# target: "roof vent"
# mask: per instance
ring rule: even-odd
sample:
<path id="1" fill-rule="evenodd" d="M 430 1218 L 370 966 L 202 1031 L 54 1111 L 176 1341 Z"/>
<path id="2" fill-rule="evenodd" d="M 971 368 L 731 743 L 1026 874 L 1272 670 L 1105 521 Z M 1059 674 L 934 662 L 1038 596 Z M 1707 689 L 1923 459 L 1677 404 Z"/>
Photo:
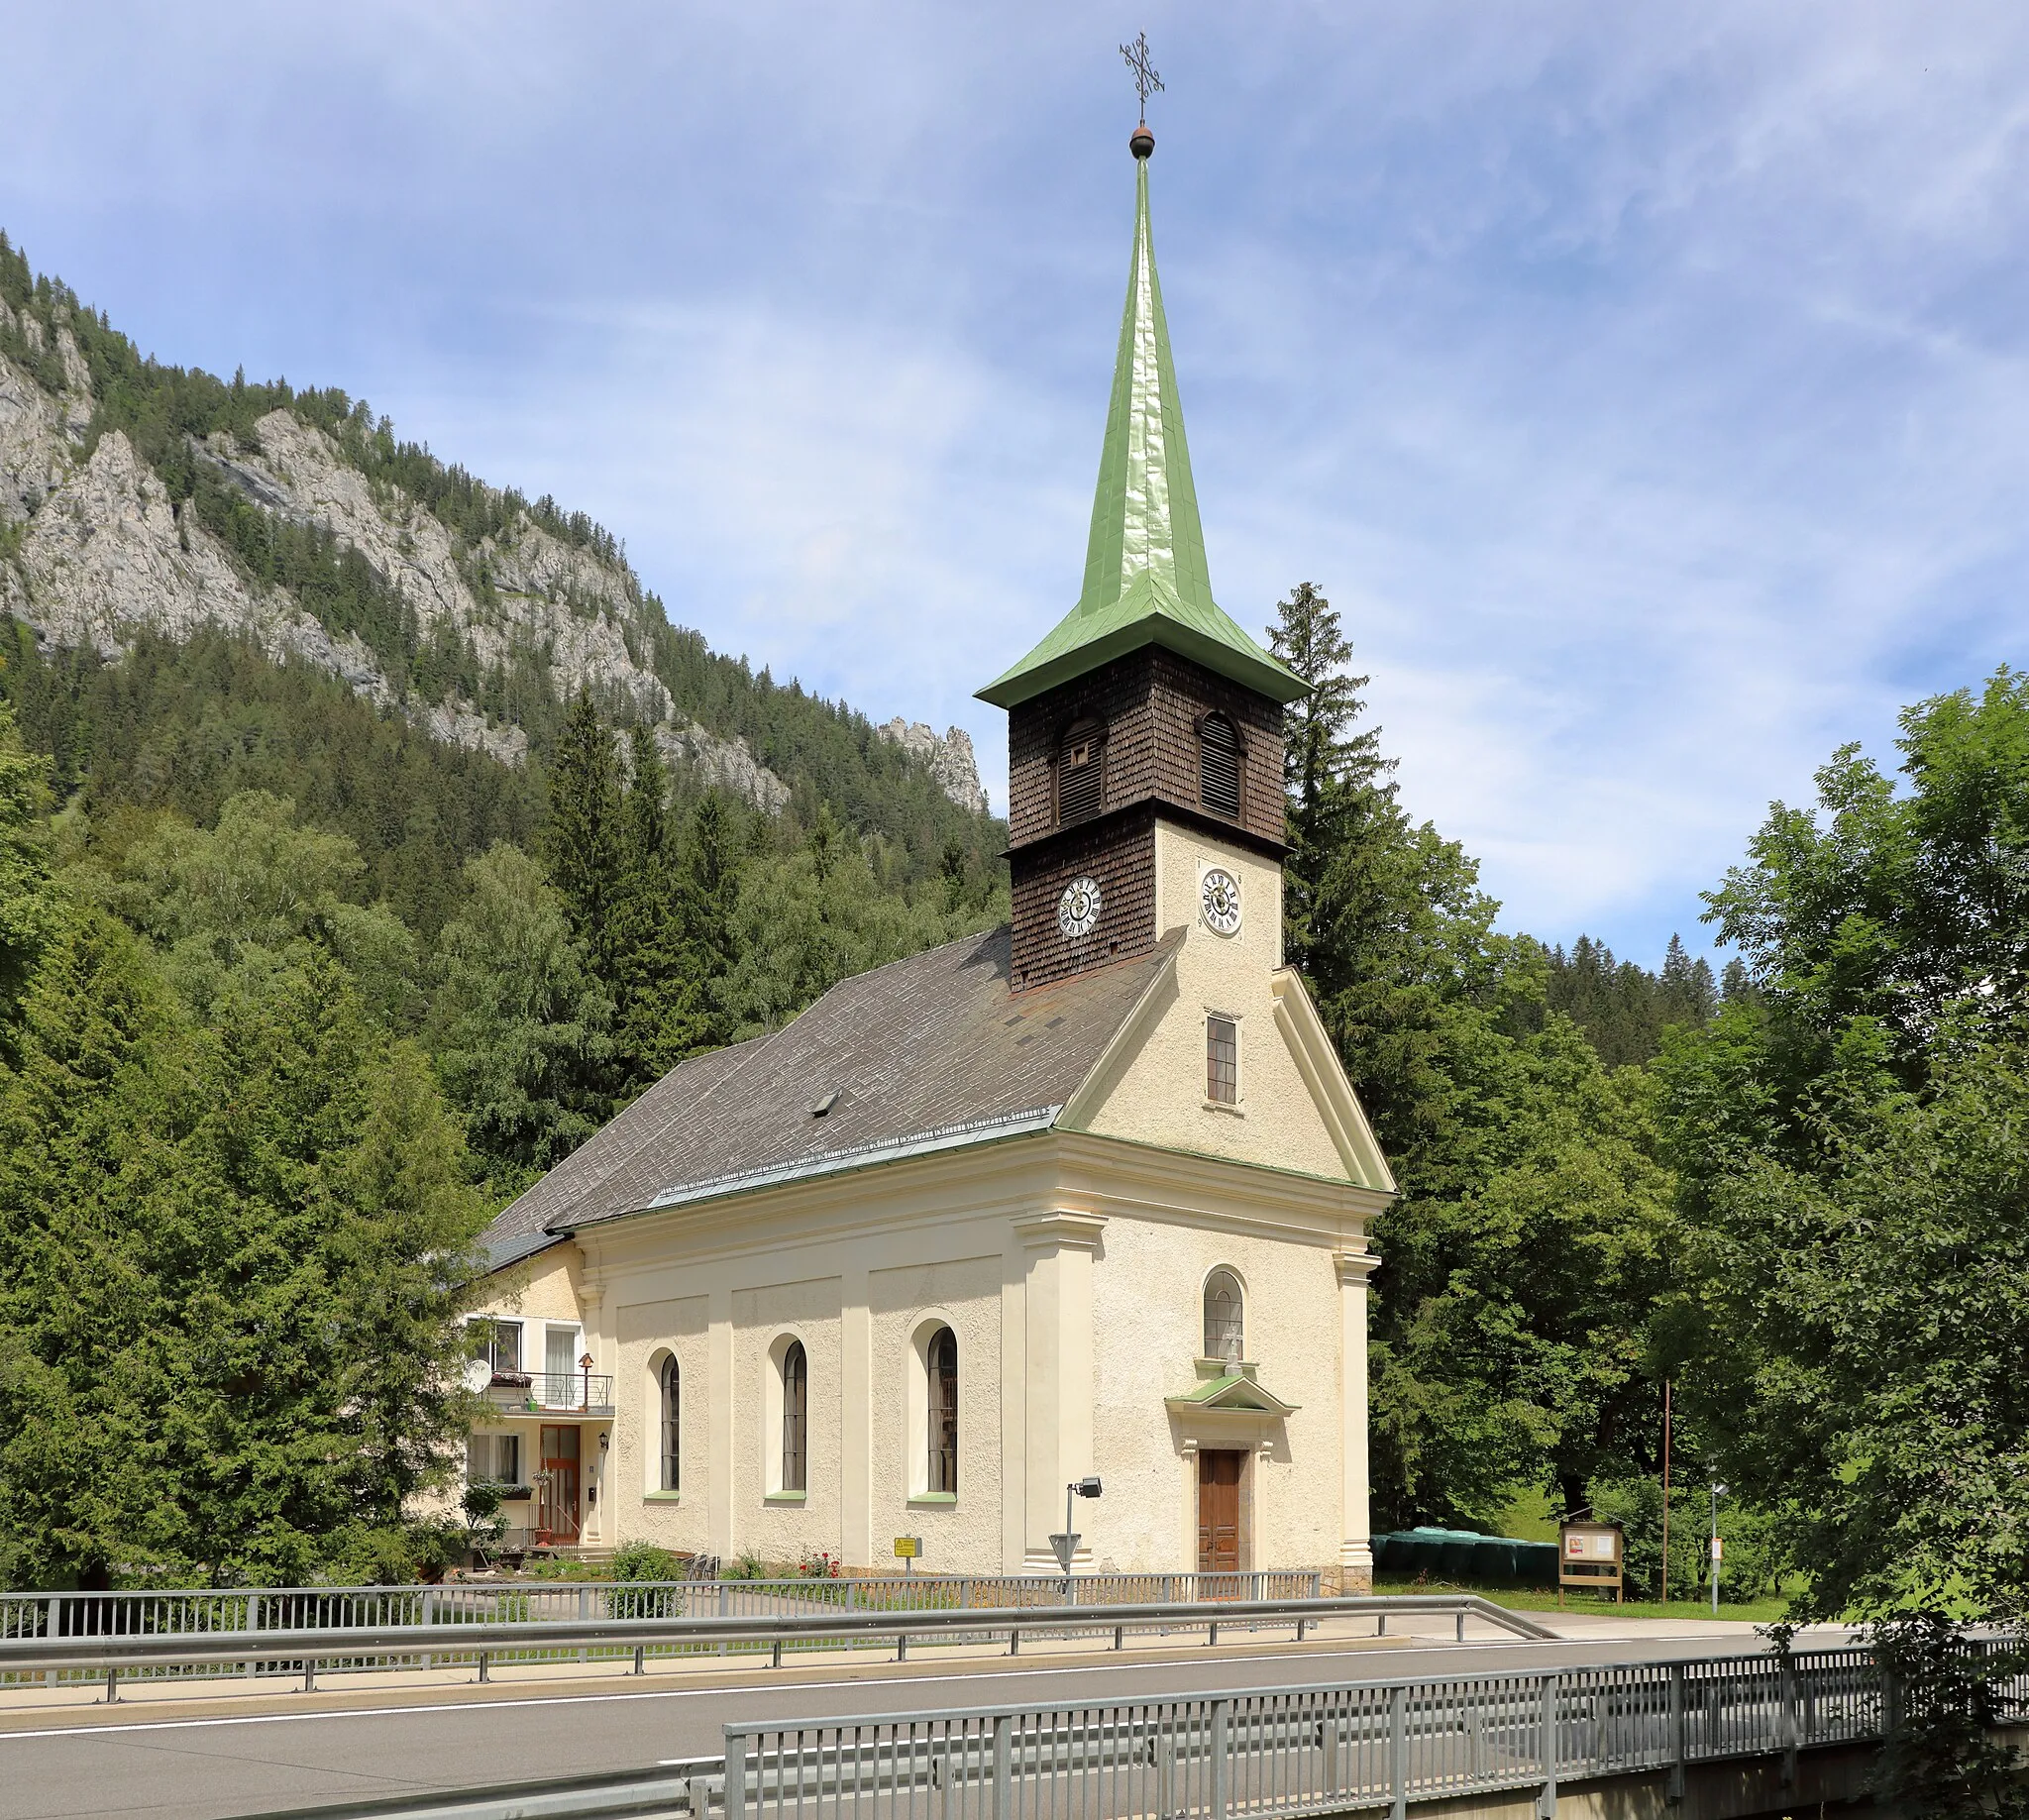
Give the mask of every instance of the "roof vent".
<path id="1" fill-rule="evenodd" d="M 811 1117 L 821 1118 L 828 1114 L 836 1104 L 840 1096 L 840 1091 L 834 1089 L 823 1096 L 809 1107 Z"/>

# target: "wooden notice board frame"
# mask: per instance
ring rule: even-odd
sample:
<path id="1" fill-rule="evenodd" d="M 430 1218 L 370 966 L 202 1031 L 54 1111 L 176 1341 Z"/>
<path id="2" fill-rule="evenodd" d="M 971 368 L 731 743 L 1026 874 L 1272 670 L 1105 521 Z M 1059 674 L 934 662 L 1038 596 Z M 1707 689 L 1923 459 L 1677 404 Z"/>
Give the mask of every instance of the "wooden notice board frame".
<path id="1" fill-rule="evenodd" d="M 1562 1608 L 1566 1588 L 1598 1592 L 1612 1591 L 1616 1604 L 1625 1602 L 1625 1543 L 1621 1525 L 1609 1523 L 1566 1523 L 1559 1525 L 1558 1557 L 1558 1600 Z"/>

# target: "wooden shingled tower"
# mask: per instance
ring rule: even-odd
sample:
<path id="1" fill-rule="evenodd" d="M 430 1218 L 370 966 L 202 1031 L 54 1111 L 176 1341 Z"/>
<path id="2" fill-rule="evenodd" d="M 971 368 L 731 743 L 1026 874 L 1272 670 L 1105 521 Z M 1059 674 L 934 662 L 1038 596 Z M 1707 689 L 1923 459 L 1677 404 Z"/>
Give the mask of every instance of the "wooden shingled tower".
<path id="1" fill-rule="evenodd" d="M 1278 862 L 1284 849 L 1283 710 L 1307 686 L 1236 624 L 1214 600 L 1152 244 L 1148 174 L 1154 140 L 1143 123 L 1130 141 L 1136 167 L 1136 208 L 1129 275 L 1080 597 L 1072 610 L 1033 650 L 978 694 L 1010 711 L 1010 852 L 1014 899 L 1012 984 L 1018 992 L 1151 950 L 1164 931 L 1156 927 L 1155 827 L 1167 818 Z"/>

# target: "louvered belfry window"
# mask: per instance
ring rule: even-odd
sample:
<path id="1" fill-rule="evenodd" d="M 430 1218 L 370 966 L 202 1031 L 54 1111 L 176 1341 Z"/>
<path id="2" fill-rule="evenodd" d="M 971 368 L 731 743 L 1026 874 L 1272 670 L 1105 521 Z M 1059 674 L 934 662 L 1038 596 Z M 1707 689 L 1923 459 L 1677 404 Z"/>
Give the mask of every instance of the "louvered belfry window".
<path id="1" fill-rule="evenodd" d="M 1211 813 L 1237 819 L 1241 804 L 1240 747 L 1233 724 L 1221 713 L 1208 714 L 1200 725 L 1200 790 L 1202 806 Z"/>
<path id="2" fill-rule="evenodd" d="M 1058 825 L 1067 825 L 1097 816 L 1105 805 L 1104 769 L 1104 728 L 1090 720 L 1076 723 L 1066 735 L 1060 749 L 1057 771 Z"/>

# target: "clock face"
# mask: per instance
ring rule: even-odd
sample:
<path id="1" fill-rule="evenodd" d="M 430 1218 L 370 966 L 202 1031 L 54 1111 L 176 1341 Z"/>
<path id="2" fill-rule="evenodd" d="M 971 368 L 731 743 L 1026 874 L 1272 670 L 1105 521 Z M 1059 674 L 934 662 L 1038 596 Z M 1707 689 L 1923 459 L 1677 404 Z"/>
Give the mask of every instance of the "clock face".
<path id="1" fill-rule="evenodd" d="M 1060 929 L 1067 940 L 1076 940 L 1089 934 L 1097 924 L 1104 905 L 1099 885 L 1093 879 L 1081 877 L 1066 887 L 1060 898 L 1058 911 Z"/>
<path id="2" fill-rule="evenodd" d="M 1240 888 L 1237 879 L 1223 867 L 1206 870 L 1201 882 L 1201 910 L 1207 926 L 1219 934 L 1228 936 L 1237 932 L 1241 923 Z"/>

